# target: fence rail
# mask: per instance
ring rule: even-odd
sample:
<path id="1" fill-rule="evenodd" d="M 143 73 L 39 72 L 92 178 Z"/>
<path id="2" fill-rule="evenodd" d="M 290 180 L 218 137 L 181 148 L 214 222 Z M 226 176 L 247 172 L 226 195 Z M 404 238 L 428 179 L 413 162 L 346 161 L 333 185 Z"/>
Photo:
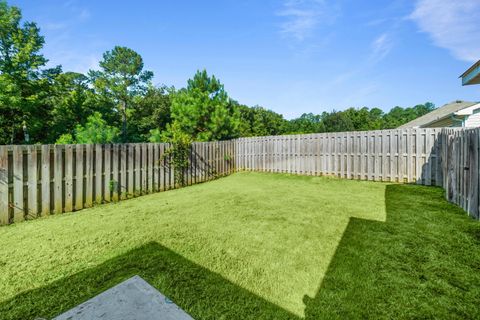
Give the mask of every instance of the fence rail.
<path id="1" fill-rule="evenodd" d="M 228 141 L 193 143 L 189 155 L 189 164 L 183 173 L 187 185 L 206 181 L 241 170 L 277 172 L 311 175 L 333 175 L 341 178 L 443 186 L 448 200 L 460 206 L 475 218 L 480 219 L 479 176 L 480 129 L 439 129 L 402 129 L 375 131 L 331 133 L 242 138 Z M 135 144 L 0 146 L 0 224 L 7 224 L 54 213 L 74 211 L 101 203 L 113 202 L 145 194 L 176 188 L 175 169 L 167 152 L 169 144 Z"/>
<path id="2" fill-rule="evenodd" d="M 167 144 L 142 143 L 137 144 L 73 145 L 56 145 L 0 146 L 0 224 L 7 224 L 56 213 L 75 211 L 101 203 L 114 202 L 141 195 L 176 188 L 175 171 L 167 151 L 171 147 Z M 235 170 L 233 159 L 234 141 L 215 142 L 193 143 L 190 152 L 188 168 L 184 171 L 185 183 L 189 185 L 213 179 L 230 173 Z"/>

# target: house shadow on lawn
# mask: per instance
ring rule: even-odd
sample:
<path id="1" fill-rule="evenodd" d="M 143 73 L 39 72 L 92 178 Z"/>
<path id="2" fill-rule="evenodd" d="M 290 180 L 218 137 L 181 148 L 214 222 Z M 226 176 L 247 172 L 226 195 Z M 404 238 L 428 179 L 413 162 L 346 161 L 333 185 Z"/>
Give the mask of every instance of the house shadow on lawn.
<path id="1" fill-rule="evenodd" d="M 22 293 L 0 305 L 0 319 L 34 319 L 38 317 L 51 318 L 85 301 L 115 285 L 135 275 L 140 276 L 177 304 L 181 308 L 196 319 L 299 319 L 290 313 L 236 285 L 217 274 L 188 260 L 156 242 L 152 242 L 105 262 L 98 266 L 54 282 L 47 286 Z M 19 304 L 25 307 L 18 309 Z"/>
<path id="2" fill-rule="evenodd" d="M 480 247 L 480 226 L 463 215 L 462 211 L 444 201 L 441 190 L 437 188 L 428 188 L 409 185 L 388 185 L 385 192 L 387 215 L 387 223 L 356 218 L 351 218 L 315 297 L 304 296 L 305 310 L 305 319 L 412 318 L 474 318 L 479 316 L 476 303 L 479 297 L 478 280 L 478 256 L 466 258 L 462 243 L 448 241 L 449 233 L 456 233 Z M 138 274 L 196 319 L 297 319 L 301 318 L 235 284 L 157 243 L 152 242 L 108 261 L 98 266 L 54 282 L 48 286 L 22 293 L 0 305 L 1 319 L 32 319 L 36 317 L 53 317 L 83 302 L 128 278 Z"/>
<path id="3" fill-rule="evenodd" d="M 318 292 L 314 298 L 304 296 L 305 319 L 479 319 L 480 273 L 478 269 L 480 262 L 480 224 L 467 216 L 463 210 L 445 201 L 442 188 L 400 184 L 386 185 L 385 198 L 387 221 L 383 222 L 355 218 L 351 218 L 328 268 Z"/>

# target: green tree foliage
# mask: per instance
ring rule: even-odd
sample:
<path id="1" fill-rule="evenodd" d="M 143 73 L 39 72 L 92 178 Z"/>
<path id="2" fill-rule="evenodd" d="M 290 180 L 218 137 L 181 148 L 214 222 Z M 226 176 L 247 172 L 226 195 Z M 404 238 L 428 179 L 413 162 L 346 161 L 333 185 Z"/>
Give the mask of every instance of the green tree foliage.
<path id="1" fill-rule="evenodd" d="M 348 116 L 345 112 L 338 111 L 334 111 L 330 113 L 323 112 L 322 117 L 322 121 L 325 128 L 325 132 L 334 132 L 347 131 L 351 131 L 355 130 L 353 122 Z"/>
<path id="2" fill-rule="evenodd" d="M 129 141 L 136 142 L 140 142 L 148 140 L 151 135 L 151 131 L 153 130 L 159 134 L 167 128 L 167 124 L 171 122 L 171 104 L 170 93 L 174 92 L 172 88 L 150 86 L 144 95 L 139 97 L 138 96 L 135 102 L 135 108 L 131 109 L 129 115 L 129 122 L 128 133 Z"/>
<path id="3" fill-rule="evenodd" d="M 239 114 L 237 110 L 230 101 L 224 87 L 215 76 L 209 76 L 205 70 L 196 73 L 193 79 L 188 80 L 187 88 L 182 89 L 173 94 L 172 99 L 171 114 L 173 122 L 177 124 L 181 130 L 191 136 L 194 140 L 203 141 L 221 140 L 233 138 L 238 136 Z"/>
<path id="4" fill-rule="evenodd" d="M 93 71 L 89 73 L 95 88 L 99 94 L 111 100 L 115 103 L 117 111 L 121 114 L 122 120 L 122 138 L 124 142 L 128 141 L 127 134 L 127 111 L 133 104 L 133 99 L 137 96 L 144 94 L 148 87 L 153 76 L 153 72 L 144 70 L 143 60 L 141 56 L 133 50 L 126 47 L 116 46 L 110 51 L 104 52 L 103 59 L 99 64 L 101 70 Z"/>
<path id="5" fill-rule="evenodd" d="M 71 133 L 72 134 L 78 125 L 83 125 L 86 123 L 88 116 L 92 115 L 95 110 L 100 110 L 96 106 L 104 104 L 97 104 L 96 97 L 92 89 L 88 87 L 88 78 L 82 74 L 73 72 L 59 73 L 55 78 L 50 90 L 51 93 L 47 100 L 52 107 L 51 113 L 49 119 L 50 126 L 48 141 L 54 141 L 60 135 Z"/>
<path id="6" fill-rule="evenodd" d="M 324 112 L 320 114 L 306 113 L 295 119 L 287 120 L 280 114 L 259 106 L 249 107 L 230 99 L 221 82 L 205 70 L 197 72 L 188 82 L 187 87 L 179 90 L 165 87 L 154 87 L 151 82 L 154 73 L 144 70 L 143 58 L 132 49 L 118 46 L 104 53 L 99 70 L 89 72 L 87 76 L 79 73 L 63 72 L 61 66 L 45 69 L 46 59 L 41 53 L 44 41 L 36 24 L 32 22 L 22 22 L 21 10 L 0 0 L 0 144 L 41 143 L 100 143 L 116 141 L 130 142 L 157 141 L 178 141 L 181 136 L 200 141 L 222 140 L 238 137 L 324 132 L 386 129 L 395 128 L 433 110 L 435 106 L 431 102 L 405 108 L 395 107 L 386 113 L 377 108 L 349 108 L 343 111 Z M 120 127 L 123 139 L 119 138 Z"/>
<path id="7" fill-rule="evenodd" d="M 40 52 L 44 43 L 44 38 L 39 35 L 39 30 L 35 23 L 31 22 L 20 23 L 22 16 L 19 8 L 7 5 L 6 1 L 0 1 L 0 114 L 0 143 L 19 143 L 23 141 L 23 127 L 28 128 L 30 134 L 34 139 L 44 130 L 44 124 L 41 117 L 44 106 L 40 99 L 42 95 L 41 70 L 47 61 Z"/>
<path id="8" fill-rule="evenodd" d="M 166 165 L 172 167 L 174 171 L 175 183 L 183 187 L 186 183 L 186 170 L 189 164 L 189 159 L 192 141 L 193 141 L 191 136 L 183 131 L 178 121 L 171 124 L 167 124 L 167 129 L 161 135 L 158 140 L 169 143 L 170 147 L 164 155 Z M 157 139 L 152 134 L 151 142 L 159 142 L 153 140 Z"/>
<path id="9" fill-rule="evenodd" d="M 333 132 L 350 131 L 358 131 L 377 130 L 395 128 L 434 110 L 435 107 L 433 103 L 428 102 L 426 103 L 417 105 L 411 108 L 396 107 L 392 109 L 388 113 L 384 113 L 381 109 L 377 108 L 369 109 L 365 107 L 361 108 L 349 108 L 343 111 L 324 112 L 320 115 L 308 114 L 304 114 L 300 117 L 289 121 L 288 133 L 295 133 Z"/>
<path id="10" fill-rule="evenodd" d="M 434 110 L 436 106 L 430 102 L 426 103 L 417 105 L 411 108 L 402 108 L 397 106 L 393 108 L 385 115 L 384 120 L 384 128 L 395 128 L 403 124 L 413 120 L 425 114 Z"/>
<path id="11" fill-rule="evenodd" d="M 315 133 L 324 132 L 325 130 L 324 124 L 320 115 L 315 115 L 312 113 L 304 113 L 298 118 L 290 120 L 288 126 L 288 133 Z"/>
<path id="12" fill-rule="evenodd" d="M 277 135 L 285 133 L 288 122 L 279 114 L 259 106 L 250 107 L 233 102 L 234 107 L 238 110 L 240 115 L 239 136 L 245 137 L 254 136 Z"/>
<path id="13" fill-rule="evenodd" d="M 71 133 L 64 134 L 60 136 L 56 143 L 59 144 L 72 144 L 70 143 L 86 144 L 101 143 L 99 144 L 118 142 L 119 133 L 119 129 L 108 125 L 99 112 L 96 112 L 89 116 L 88 116 L 86 124 L 84 126 L 80 125 L 77 125 L 74 131 L 74 135 L 69 134 Z"/>

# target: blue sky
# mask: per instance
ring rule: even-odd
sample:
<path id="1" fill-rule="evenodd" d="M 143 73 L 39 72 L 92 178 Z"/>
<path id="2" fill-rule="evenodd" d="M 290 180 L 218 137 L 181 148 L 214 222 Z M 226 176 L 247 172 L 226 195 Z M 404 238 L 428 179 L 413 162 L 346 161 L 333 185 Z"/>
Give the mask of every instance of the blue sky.
<path id="1" fill-rule="evenodd" d="M 410 106 L 432 100 L 437 106 L 458 99 L 480 101 L 480 86 L 462 87 L 458 76 L 480 57 L 480 0 L 393 0 L 389 1 L 327 0 L 299 0 L 145 1 L 108 1 L 12 0 L 8 3 L 21 7 L 25 20 L 37 22 L 46 41 L 44 53 L 52 65 L 62 64 L 65 70 L 83 72 L 97 67 L 103 53 L 117 45 L 127 46 L 139 52 L 144 58 L 145 67 L 155 73 L 155 83 L 182 87 L 197 69 L 205 69 L 220 78 L 230 96 L 243 104 L 264 106 L 291 118 L 306 112 L 318 113 L 350 107 L 378 107 L 386 111 L 396 105 Z"/>

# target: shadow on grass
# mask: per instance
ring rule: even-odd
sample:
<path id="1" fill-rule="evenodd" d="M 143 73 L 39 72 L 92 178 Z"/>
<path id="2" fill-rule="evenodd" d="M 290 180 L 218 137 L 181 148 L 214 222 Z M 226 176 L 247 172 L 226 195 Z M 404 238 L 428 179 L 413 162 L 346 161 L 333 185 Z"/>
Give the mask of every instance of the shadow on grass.
<path id="1" fill-rule="evenodd" d="M 157 243 L 153 242 L 110 260 L 98 266 L 62 279 L 44 287 L 23 293 L 0 305 L 0 319 L 33 319 L 37 317 L 51 318 L 79 304 L 121 282 L 137 274 L 155 287 L 193 317 L 197 319 L 289 319 L 296 318 L 292 314 L 232 283 L 221 276 L 206 269 L 190 261 Z"/>
<path id="2" fill-rule="evenodd" d="M 468 217 L 464 211 L 444 200 L 441 188 L 410 185 L 393 185 L 386 186 L 385 198 L 387 217 L 386 223 L 355 218 L 351 218 L 334 255 L 317 294 L 313 299 L 305 295 L 306 319 L 480 319 L 480 312 L 478 305 L 480 301 L 480 237 L 480 224 Z"/>
<path id="3" fill-rule="evenodd" d="M 387 185 L 386 192 L 387 223 L 351 218 L 315 298 L 304 297 L 306 319 L 409 318 L 475 318 L 479 316 L 478 305 L 480 294 L 478 268 L 480 264 L 479 253 L 471 255 L 470 249 L 480 249 L 480 226 L 463 215 L 462 211 L 443 201 L 441 189 L 404 185 Z M 57 281 L 45 287 L 22 293 L 0 305 L 1 319 L 31 319 L 37 317 L 53 317 L 137 274 L 158 289 L 196 319 L 301 319 L 295 315 L 236 285 L 222 277 L 190 261 L 157 243 L 150 243 L 93 268 Z"/>

